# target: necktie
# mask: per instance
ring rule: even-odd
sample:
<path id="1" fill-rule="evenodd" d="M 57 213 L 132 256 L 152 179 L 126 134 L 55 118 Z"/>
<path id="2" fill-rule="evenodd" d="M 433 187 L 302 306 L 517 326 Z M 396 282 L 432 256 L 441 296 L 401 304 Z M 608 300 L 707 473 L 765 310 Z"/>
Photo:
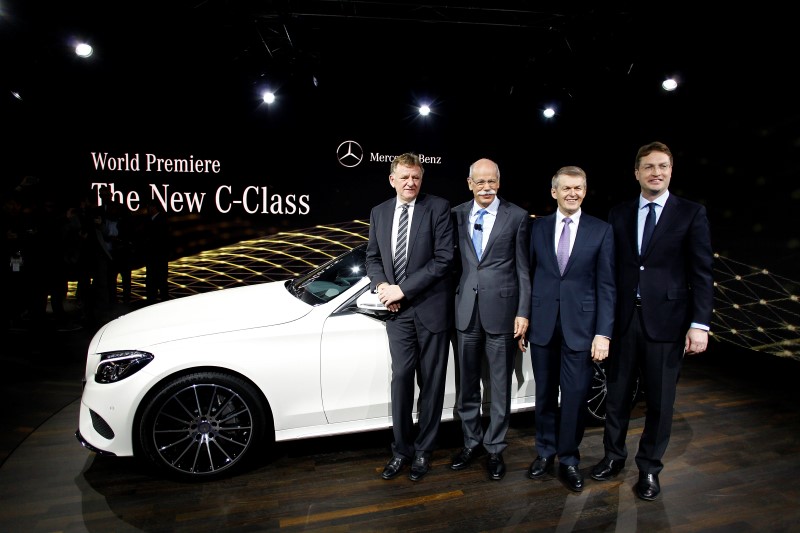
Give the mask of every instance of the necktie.
<path id="1" fill-rule="evenodd" d="M 479 260 L 480 260 L 482 253 L 483 227 L 483 217 L 487 210 L 485 209 L 480 209 L 478 212 L 478 216 L 475 222 L 473 227 L 472 240 L 475 251 Z"/>
<path id="2" fill-rule="evenodd" d="M 560 272 L 563 276 L 569 257 L 570 235 L 570 229 L 569 225 L 573 221 L 568 217 L 563 218 L 564 227 L 560 237 L 557 249 L 557 258 Z"/>
<path id="3" fill-rule="evenodd" d="M 645 222 L 640 249 L 640 256 L 643 256 L 652 237 L 656 223 L 655 203 L 652 202 L 646 205 L 649 209 Z"/>
<path id="4" fill-rule="evenodd" d="M 408 204 L 402 205 L 398 225 L 395 254 L 393 264 L 395 276 L 395 281 L 398 285 L 406 278 L 407 250 Z"/>

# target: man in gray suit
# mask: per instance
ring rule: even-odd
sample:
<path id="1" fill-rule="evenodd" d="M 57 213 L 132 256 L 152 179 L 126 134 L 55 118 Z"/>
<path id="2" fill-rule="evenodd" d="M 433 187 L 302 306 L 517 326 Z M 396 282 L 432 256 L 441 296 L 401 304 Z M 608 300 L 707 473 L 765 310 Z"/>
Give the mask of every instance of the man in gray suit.
<path id="1" fill-rule="evenodd" d="M 480 445 L 488 452 L 487 468 L 491 479 L 500 480 L 506 474 L 502 453 L 507 446 L 505 438 L 510 419 L 511 380 L 517 348 L 524 350 L 523 344 L 528 326 L 530 305 L 529 250 L 529 217 L 525 210 L 496 196 L 500 185 L 500 172 L 497 164 L 488 159 L 480 159 L 471 165 L 467 184 L 475 198 L 456 207 L 453 212 L 460 258 L 460 276 L 455 301 L 456 306 L 457 354 L 460 369 L 458 413 L 462 421 L 464 447 L 454 456 L 451 467 L 454 471 L 466 468 L 476 454 Z M 487 430 L 483 430 L 481 418 L 481 377 L 484 358 L 487 362 L 491 399 L 490 420 Z"/>
<path id="2" fill-rule="evenodd" d="M 580 459 L 579 448 L 585 429 L 584 417 L 588 392 L 593 374 L 592 360 L 599 361 L 607 358 L 614 323 L 615 289 L 613 231 L 608 223 L 582 212 L 581 205 L 586 193 L 586 173 L 575 165 L 560 168 L 551 181 L 551 195 L 557 201 L 558 209 L 554 214 L 536 220 L 531 230 L 531 264 L 533 268 L 530 335 L 532 366 L 536 383 L 535 442 L 538 456 L 528 469 L 528 477 L 538 480 L 551 470 L 557 455 L 559 463 L 559 476 L 570 491 L 580 492 L 583 488 L 583 478 L 578 467 Z"/>
<path id="3" fill-rule="evenodd" d="M 372 289 L 376 291 L 380 300 L 394 315 L 386 324 L 391 360 L 391 408 L 394 441 L 392 445 L 393 456 L 385 466 L 382 476 L 386 480 L 395 478 L 406 464 L 412 463 L 409 478 L 413 481 L 419 480 L 429 471 L 431 453 L 435 445 L 443 408 L 449 343 L 453 319 L 452 280 L 454 245 L 450 203 L 443 198 L 420 193 L 424 169 L 417 154 L 405 153 L 393 159 L 390 169 L 389 182 L 397 195 L 374 207 L 371 211 L 366 263 Z M 420 389 L 418 404 L 418 433 L 414 436 L 413 409 L 415 376 Z"/>

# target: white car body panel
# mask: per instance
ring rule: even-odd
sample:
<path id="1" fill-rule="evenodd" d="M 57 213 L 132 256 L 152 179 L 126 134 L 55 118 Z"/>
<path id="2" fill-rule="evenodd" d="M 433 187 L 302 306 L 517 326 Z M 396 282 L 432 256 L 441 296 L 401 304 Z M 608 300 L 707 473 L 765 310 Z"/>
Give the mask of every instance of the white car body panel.
<path id="1" fill-rule="evenodd" d="M 367 289 L 369 280 L 365 277 L 328 302 L 313 307 L 289 293 L 284 282 L 273 282 L 196 295 L 149 306 L 114 320 L 98 330 L 89 347 L 78 429 L 86 442 L 97 449 L 124 457 L 134 453 L 136 415 L 148 393 L 178 372 L 214 370 L 238 374 L 255 384 L 267 400 L 273 415 L 275 437 L 277 441 L 380 429 L 391 427 L 390 404 L 391 364 L 384 321 L 354 311 L 334 312 Z M 153 354 L 153 360 L 136 373 L 116 383 L 96 383 L 94 377 L 101 353 L 116 350 L 141 350 Z M 535 389 L 529 354 L 518 353 L 512 387 L 512 411 L 533 409 Z M 454 419 L 457 391 L 452 346 L 449 353 L 443 420 Z M 99 415 L 114 432 L 114 439 L 103 438 L 93 427 L 90 409 Z"/>
<path id="2" fill-rule="evenodd" d="M 106 334 L 102 341 L 104 351 L 156 345 L 162 342 L 172 342 L 202 336 L 292 322 L 309 313 L 314 308 L 290 296 L 284 286 L 286 282 L 274 282 L 210 292 L 173 300 L 135 311 L 108 323 L 105 327 Z"/>
<path id="3" fill-rule="evenodd" d="M 324 325 L 321 347 L 321 390 L 328 422 L 335 423 L 378 419 L 376 423 L 385 424 L 390 417 L 390 392 L 391 364 L 384 323 L 358 314 L 330 317 Z"/>

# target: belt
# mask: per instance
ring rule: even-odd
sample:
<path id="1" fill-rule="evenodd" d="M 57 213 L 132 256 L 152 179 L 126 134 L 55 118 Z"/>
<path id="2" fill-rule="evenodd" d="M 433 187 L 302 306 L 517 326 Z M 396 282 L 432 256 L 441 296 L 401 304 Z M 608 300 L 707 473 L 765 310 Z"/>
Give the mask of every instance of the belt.
<path id="1" fill-rule="evenodd" d="M 638 296 L 635 299 L 635 306 L 637 307 L 641 307 L 642 303 L 642 298 Z"/>

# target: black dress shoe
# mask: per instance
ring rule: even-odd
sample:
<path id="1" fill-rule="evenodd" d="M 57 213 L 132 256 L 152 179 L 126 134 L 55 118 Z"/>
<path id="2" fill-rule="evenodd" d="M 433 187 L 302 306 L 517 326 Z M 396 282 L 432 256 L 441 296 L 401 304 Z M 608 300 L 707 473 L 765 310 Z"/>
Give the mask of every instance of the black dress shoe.
<path id="1" fill-rule="evenodd" d="M 398 456 L 394 456 L 386 465 L 381 475 L 383 479 L 390 480 L 397 476 L 400 472 L 404 465 L 408 463 L 408 460 Z"/>
<path id="2" fill-rule="evenodd" d="M 559 464 L 559 475 L 561 479 L 567 487 L 569 489 L 575 492 L 582 492 L 584 483 L 583 477 L 579 470 L 578 466 L 572 465 L 567 465 Z"/>
<path id="3" fill-rule="evenodd" d="M 528 472 L 528 477 L 532 479 L 541 479 L 547 472 L 552 474 L 555 458 L 555 456 L 546 457 L 538 456 L 529 467 Z"/>
<path id="4" fill-rule="evenodd" d="M 503 458 L 501 454 L 489 454 L 487 461 L 487 467 L 491 480 L 499 480 L 503 478 L 505 474 L 506 470 Z"/>
<path id="5" fill-rule="evenodd" d="M 456 470 L 460 470 L 464 469 L 469 465 L 476 453 L 475 448 L 464 447 L 452 458 L 451 469 Z"/>
<path id="6" fill-rule="evenodd" d="M 657 474 L 649 474 L 640 471 L 638 481 L 636 488 L 637 495 L 644 500 L 651 501 L 656 499 L 660 493 L 660 484 Z"/>
<path id="7" fill-rule="evenodd" d="M 613 478 L 621 471 L 624 466 L 624 460 L 613 460 L 605 456 L 598 464 L 593 467 L 590 474 L 593 479 L 599 481 L 607 481 Z"/>
<path id="8" fill-rule="evenodd" d="M 427 457 L 423 456 L 416 456 L 411 466 L 411 470 L 409 474 L 409 479 L 413 481 L 417 481 L 423 477 L 430 469 L 430 461 Z"/>

